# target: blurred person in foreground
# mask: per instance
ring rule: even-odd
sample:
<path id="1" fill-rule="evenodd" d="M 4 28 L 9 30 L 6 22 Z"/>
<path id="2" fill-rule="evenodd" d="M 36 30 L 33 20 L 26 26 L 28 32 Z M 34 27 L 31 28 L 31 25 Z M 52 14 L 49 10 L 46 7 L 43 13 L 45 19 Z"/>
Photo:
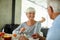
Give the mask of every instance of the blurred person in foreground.
<path id="1" fill-rule="evenodd" d="M 56 12 L 55 13 L 52 7 L 53 6 L 49 6 L 48 9 L 48 13 L 51 19 L 54 20 L 54 21 L 51 28 L 49 29 L 46 40 L 60 40 L 60 11 Z"/>

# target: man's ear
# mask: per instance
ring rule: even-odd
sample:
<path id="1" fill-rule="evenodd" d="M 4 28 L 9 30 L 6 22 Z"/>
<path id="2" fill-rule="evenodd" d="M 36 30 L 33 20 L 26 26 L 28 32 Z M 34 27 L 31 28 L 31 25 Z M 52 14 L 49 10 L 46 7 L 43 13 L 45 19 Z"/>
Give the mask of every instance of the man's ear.
<path id="1" fill-rule="evenodd" d="M 53 8 L 51 7 L 53 6 L 49 6 L 51 10 L 51 12 L 54 12 Z"/>
<path id="2" fill-rule="evenodd" d="M 53 9 L 50 5 L 48 8 L 48 13 L 51 19 L 53 19 L 53 12 L 54 14 Z"/>
<path id="3" fill-rule="evenodd" d="M 27 17 L 27 12 L 26 15 Z"/>
<path id="4" fill-rule="evenodd" d="M 52 11 L 50 7 L 48 7 L 48 12 L 49 16 L 51 16 L 53 12 Z"/>
<path id="5" fill-rule="evenodd" d="M 48 8 L 48 12 L 51 13 L 53 13 L 54 12 L 52 7 L 50 5 Z"/>

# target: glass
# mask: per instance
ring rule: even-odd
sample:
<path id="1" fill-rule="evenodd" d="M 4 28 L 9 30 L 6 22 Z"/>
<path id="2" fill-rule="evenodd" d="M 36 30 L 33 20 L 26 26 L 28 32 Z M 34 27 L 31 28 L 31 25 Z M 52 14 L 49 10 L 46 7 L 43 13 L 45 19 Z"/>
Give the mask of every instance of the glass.
<path id="1" fill-rule="evenodd" d="M 4 40 L 11 40 L 13 38 L 11 37 L 4 37 Z"/>
<path id="2" fill-rule="evenodd" d="M 22 32 L 21 31 L 20 36 L 24 36 L 24 32 Z"/>
<path id="3" fill-rule="evenodd" d="M 2 40 L 5 33 L 4 32 L 0 32 L 0 40 Z"/>

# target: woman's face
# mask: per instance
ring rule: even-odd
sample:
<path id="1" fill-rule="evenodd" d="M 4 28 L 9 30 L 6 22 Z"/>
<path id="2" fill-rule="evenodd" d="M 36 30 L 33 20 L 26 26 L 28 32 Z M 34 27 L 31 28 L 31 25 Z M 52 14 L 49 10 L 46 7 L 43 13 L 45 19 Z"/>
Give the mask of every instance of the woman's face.
<path id="1" fill-rule="evenodd" d="M 35 12 L 29 12 L 27 13 L 26 14 L 27 18 L 30 20 L 34 20 L 35 14 Z"/>

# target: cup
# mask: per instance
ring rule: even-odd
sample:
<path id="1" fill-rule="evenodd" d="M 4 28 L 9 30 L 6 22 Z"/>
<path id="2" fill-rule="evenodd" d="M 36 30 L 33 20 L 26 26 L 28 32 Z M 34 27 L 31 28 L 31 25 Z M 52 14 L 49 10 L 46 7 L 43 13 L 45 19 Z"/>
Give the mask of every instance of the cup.
<path id="1" fill-rule="evenodd" d="M 11 36 L 8 36 L 4 37 L 4 40 L 11 40 L 13 38 Z"/>

